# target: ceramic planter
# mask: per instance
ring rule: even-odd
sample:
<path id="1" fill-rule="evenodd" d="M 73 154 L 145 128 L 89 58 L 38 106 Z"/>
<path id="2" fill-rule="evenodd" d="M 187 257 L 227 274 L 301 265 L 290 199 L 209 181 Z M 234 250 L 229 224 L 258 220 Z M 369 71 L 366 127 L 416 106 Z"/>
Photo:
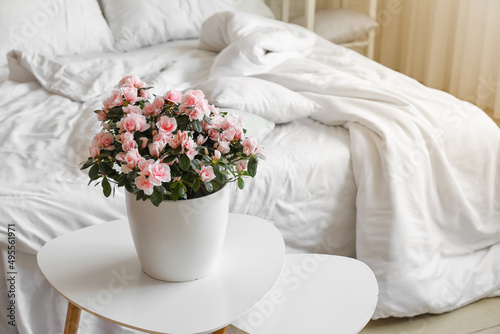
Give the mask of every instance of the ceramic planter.
<path id="1" fill-rule="evenodd" d="M 227 186 L 221 190 L 204 197 L 186 200 L 170 201 L 164 201 L 157 208 L 149 201 L 137 201 L 134 195 L 126 192 L 126 201 L 129 224 L 135 247 L 144 272 L 155 279 L 178 282 L 196 280 L 209 274 L 217 268 L 225 236 L 228 217 L 229 203 L 229 187 Z"/>

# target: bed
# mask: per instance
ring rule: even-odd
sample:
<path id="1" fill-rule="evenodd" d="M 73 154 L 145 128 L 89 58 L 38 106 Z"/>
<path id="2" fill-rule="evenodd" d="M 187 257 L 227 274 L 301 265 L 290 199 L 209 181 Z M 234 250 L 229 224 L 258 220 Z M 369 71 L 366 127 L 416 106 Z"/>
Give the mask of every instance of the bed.
<path id="1" fill-rule="evenodd" d="M 88 143 L 99 127 L 94 113 L 124 75 L 135 74 L 162 92 L 169 88 L 203 90 L 208 100 L 220 108 L 243 115 L 246 128 L 262 142 L 266 159 L 260 162 L 257 176 L 231 198 L 231 212 L 250 214 L 269 220 L 281 230 L 289 253 L 325 253 L 355 257 L 368 264 L 377 276 L 381 296 L 373 318 L 447 312 L 482 298 L 500 295 L 500 130 L 479 108 L 445 93 L 434 90 L 343 47 L 327 41 L 302 27 L 277 21 L 263 1 L 169 1 L 169 6 L 160 6 L 160 0 L 137 6 L 135 1 L 90 0 L 41 2 L 27 0 L 0 4 L 0 32 L 6 38 L 0 49 L 5 56 L 0 65 L 0 161 L 0 263 L 4 275 L 15 270 L 15 290 L 4 279 L 0 284 L 2 306 L 15 299 L 15 327 L 8 316 L 1 316 L 1 333 L 62 333 L 67 303 L 46 282 L 36 266 L 36 252 L 51 239 L 77 229 L 125 217 L 124 191 L 119 187 L 114 197 L 105 198 L 98 187 L 88 186 L 88 175 L 78 167 L 88 156 Z M 101 320 L 84 312 L 80 324 L 80 333 L 135 333 L 131 330 Z M 9 262 L 9 240 L 15 240 L 15 260 Z"/>

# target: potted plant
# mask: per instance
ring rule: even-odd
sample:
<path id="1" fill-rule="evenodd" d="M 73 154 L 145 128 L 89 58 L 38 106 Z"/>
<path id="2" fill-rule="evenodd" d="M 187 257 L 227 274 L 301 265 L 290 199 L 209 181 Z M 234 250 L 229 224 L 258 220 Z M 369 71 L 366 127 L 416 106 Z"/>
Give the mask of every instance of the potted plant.
<path id="1" fill-rule="evenodd" d="M 209 104 L 200 90 L 189 90 L 182 93 L 176 90 L 169 90 L 163 95 L 152 95 L 150 88 L 136 76 L 126 76 L 119 82 L 118 87 L 103 103 L 103 107 L 95 111 L 103 129 L 95 135 L 89 147 L 90 158 L 82 164 L 82 169 L 89 169 L 90 183 L 101 184 L 104 195 L 108 197 L 115 192 L 116 187 L 125 187 L 128 217 L 135 245 L 144 271 L 151 276 L 165 280 L 184 281 L 198 278 L 214 270 L 221 249 L 227 221 L 229 197 L 227 183 L 236 182 L 239 189 L 244 189 L 244 177 L 255 177 L 262 149 L 257 140 L 247 136 L 240 117 L 222 112 L 217 108 Z M 155 266 L 150 263 L 165 257 L 173 251 L 177 253 L 170 262 L 165 260 Z M 176 240 L 168 246 L 167 237 L 172 237 Z M 191 265 L 205 269 L 188 269 Z M 181 267 L 175 275 L 174 267 Z M 202 230 L 196 231 L 196 225 Z M 196 240 L 187 240 L 196 236 Z"/>

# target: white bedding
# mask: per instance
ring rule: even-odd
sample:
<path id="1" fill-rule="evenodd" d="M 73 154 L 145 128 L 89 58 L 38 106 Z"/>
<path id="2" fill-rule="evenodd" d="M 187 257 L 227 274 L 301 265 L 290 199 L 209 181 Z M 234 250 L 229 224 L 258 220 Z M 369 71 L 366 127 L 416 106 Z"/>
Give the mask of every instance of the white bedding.
<path id="1" fill-rule="evenodd" d="M 372 268 L 379 282 L 380 296 L 374 318 L 393 316 L 409 316 L 424 313 L 442 313 L 484 297 L 497 294 L 500 287 L 500 179 L 500 130 L 480 109 L 443 92 L 428 88 L 409 78 L 348 50 L 327 42 L 304 29 L 291 25 L 282 25 L 261 17 L 235 13 L 221 13 L 208 19 L 203 25 L 200 45 L 211 50 L 221 50 L 211 69 L 210 78 L 252 76 L 282 85 L 307 97 L 319 105 L 310 116 L 326 125 L 340 125 L 349 130 L 352 166 L 356 188 L 356 256 Z"/>
<path id="2" fill-rule="evenodd" d="M 100 189 L 87 185 L 88 177 L 77 166 L 88 157 L 87 144 L 99 125 L 92 112 L 123 75 L 133 73 L 162 90 L 173 87 L 181 90 L 196 86 L 206 87 L 206 96 L 215 100 L 240 81 L 242 94 L 249 103 L 233 100 L 223 107 L 231 107 L 272 119 L 278 125 L 262 140 L 267 159 L 260 164 L 257 177 L 232 199 L 231 211 L 259 216 L 273 222 L 283 232 L 289 252 L 316 252 L 355 256 L 369 265 L 376 274 L 380 288 L 379 304 L 374 317 L 407 316 L 429 312 L 440 313 L 496 293 L 500 287 L 500 181 L 499 174 L 500 131 L 480 110 L 447 94 L 429 89 L 406 77 L 339 46 L 329 43 L 304 29 L 251 15 L 222 13 L 205 22 L 200 39 L 201 51 L 196 40 L 171 42 L 121 54 L 91 54 L 56 58 L 25 52 L 10 52 L 11 78 L 26 82 L 7 81 L 0 84 L 0 125 L 0 160 L 4 163 L 0 171 L 0 233 L 6 241 L 6 224 L 15 224 L 18 252 L 32 256 L 46 242 L 59 235 L 89 225 L 124 217 L 123 192 L 119 189 L 114 198 L 104 198 Z M 43 322 L 40 312 L 30 316 L 28 301 L 43 304 L 43 300 L 29 297 L 40 293 L 35 284 L 27 284 L 19 304 L 22 315 L 17 318 L 19 333 L 36 333 L 33 323 Z M 49 332 L 61 331 L 61 313 L 58 319 L 44 323 Z M 272 109 L 266 103 L 266 93 L 276 92 Z M 265 82 L 266 92 L 259 91 L 258 79 Z M 54 305 L 60 305 L 60 297 L 53 297 Z M 92 321 L 83 319 L 86 328 Z"/>

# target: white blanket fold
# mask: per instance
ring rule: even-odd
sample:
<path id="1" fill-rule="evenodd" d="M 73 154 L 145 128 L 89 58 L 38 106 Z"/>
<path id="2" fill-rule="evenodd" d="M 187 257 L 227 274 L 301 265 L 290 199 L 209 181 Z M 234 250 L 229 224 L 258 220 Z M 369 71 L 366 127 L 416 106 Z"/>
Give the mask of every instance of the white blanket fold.
<path id="1" fill-rule="evenodd" d="M 442 313 L 495 293 L 500 286 L 500 130 L 481 110 L 446 93 L 428 88 L 409 78 L 342 47 L 329 43 L 299 27 L 240 13 L 219 13 L 204 23 L 200 44 L 204 49 L 220 51 L 210 72 L 210 78 L 238 76 L 253 76 L 281 85 L 306 97 L 321 107 L 312 112 L 312 118 L 328 125 L 341 125 L 350 131 L 353 169 L 357 188 L 357 257 L 373 268 L 379 282 L 380 298 L 374 318 L 393 316 L 411 316 L 428 312 Z"/>

